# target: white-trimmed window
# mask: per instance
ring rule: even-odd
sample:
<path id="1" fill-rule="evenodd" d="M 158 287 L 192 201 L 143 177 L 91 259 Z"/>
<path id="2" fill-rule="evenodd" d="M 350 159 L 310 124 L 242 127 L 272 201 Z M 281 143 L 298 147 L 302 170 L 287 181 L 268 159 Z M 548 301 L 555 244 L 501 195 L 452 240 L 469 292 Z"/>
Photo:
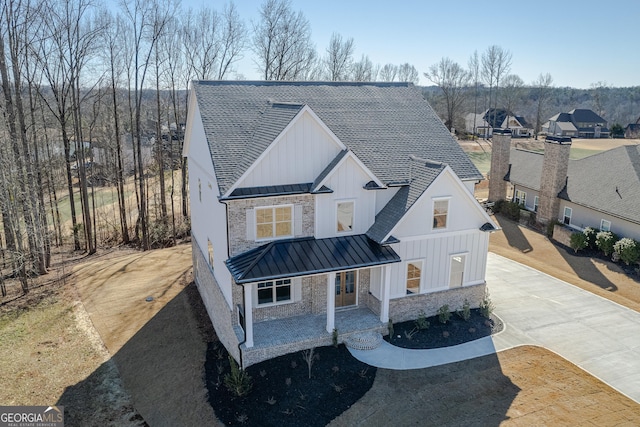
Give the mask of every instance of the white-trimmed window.
<path id="1" fill-rule="evenodd" d="M 421 279 L 422 271 L 422 261 L 412 261 L 407 263 L 407 271 L 406 290 L 407 294 L 415 294 L 420 292 Z"/>
<path id="2" fill-rule="evenodd" d="M 275 281 L 259 282 L 257 285 L 258 305 L 274 304 L 277 303 L 288 302 L 292 300 L 292 292 L 291 279 L 284 279 Z"/>
<path id="3" fill-rule="evenodd" d="M 535 196 L 534 199 L 534 212 L 536 212 L 538 211 L 539 201 L 539 196 Z"/>
<path id="4" fill-rule="evenodd" d="M 433 207 L 433 229 L 447 229 L 448 220 L 449 200 L 447 199 L 445 200 L 434 200 Z"/>
<path id="5" fill-rule="evenodd" d="M 342 201 L 336 203 L 336 219 L 337 217 L 336 225 L 336 229 L 338 233 L 345 233 L 353 231 L 354 217 L 355 203 L 352 201 Z"/>
<path id="6" fill-rule="evenodd" d="M 450 271 L 450 279 L 449 284 L 450 288 L 462 286 L 464 278 L 464 272 L 466 259 L 466 255 L 461 254 L 451 256 Z"/>
<path id="7" fill-rule="evenodd" d="M 212 269 L 214 265 L 214 252 L 212 242 L 208 239 L 207 238 L 208 244 L 208 257 L 209 265 L 210 265 Z"/>
<path id="8" fill-rule="evenodd" d="M 567 225 L 570 225 L 571 223 L 572 212 L 572 208 L 568 207 L 565 207 L 564 210 L 563 223 Z"/>
<path id="9" fill-rule="evenodd" d="M 607 220 L 603 219 L 601 219 L 600 228 L 601 231 L 610 231 L 611 226 L 611 222 Z"/>
<path id="10" fill-rule="evenodd" d="M 255 208 L 256 239 L 260 240 L 276 238 L 293 237 L 293 208 L 290 204 L 283 206 L 278 206 Z"/>
<path id="11" fill-rule="evenodd" d="M 514 200 L 516 204 L 521 205 L 526 205 L 526 192 L 520 190 L 516 190 L 515 193 Z"/>

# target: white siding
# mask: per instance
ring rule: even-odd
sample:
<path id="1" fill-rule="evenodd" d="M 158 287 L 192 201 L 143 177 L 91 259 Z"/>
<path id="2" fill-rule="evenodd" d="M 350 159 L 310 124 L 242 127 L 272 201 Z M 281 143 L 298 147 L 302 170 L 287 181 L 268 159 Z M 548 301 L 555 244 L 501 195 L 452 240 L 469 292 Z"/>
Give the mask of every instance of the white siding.
<path id="1" fill-rule="evenodd" d="M 338 235 L 357 234 L 365 233 L 373 223 L 375 219 L 375 204 L 376 192 L 385 190 L 366 190 L 362 188 L 371 179 L 353 158 L 346 158 L 339 167 L 334 170 L 325 184 L 328 188 L 332 189 L 333 193 L 316 196 L 316 238 L 324 238 Z M 337 201 L 354 201 L 354 218 L 353 231 L 348 233 L 337 233 L 336 226 Z"/>
<path id="2" fill-rule="evenodd" d="M 227 218 L 225 205 L 218 201 L 219 191 L 198 106 L 196 102 L 191 102 L 190 108 L 191 130 L 189 136 L 188 167 L 190 187 L 191 221 L 192 234 L 197 242 L 203 254 L 208 254 L 208 239 L 212 242 L 214 253 L 214 275 L 228 304 L 232 306 L 231 276 L 224 263 L 228 256 L 227 233 Z M 198 179 L 201 183 L 201 202 L 198 192 Z"/>
<path id="3" fill-rule="evenodd" d="M 422 293 L 426 293 L 438 290 L 447 289 L 449 285 L 450 259 L 451 255 L 465 253 L 467 257 L 463 285 L 470 285 L 484 282 L 489 234 L 478 230 L 470 230 L 465 232 L 451 233 L 440 236 L 436 235 L 425 239 L 402 241 L 392 246 L 404 262 L 389 265 L 391 272 L 391 298 L 402 297 L 406 294 L 406 260 L 423 260 Z"/>
<path id="4" fill-rule="evenodd" d="M 376 195 L 376 199 L 375 212 L 376 214 L 380 212 L 395 195 L 401 187 L 391 187 L 386 189 L 378 190 L 370 190 L 375 191 Z"/>
<path id="5" fill-rule="evenodd" d="M 307 183 L 313 182 L 316 178 L 335 157 L 342 150 L 335 141 L 308 112 L 303 112 L 277 140 L 262 159 L 258 161 L 248 175 L 239 183 L 239 187 L 247 187 L 288 184 Z"/>
<path id="6" fill-rule="evenodd" d="M 449 170 L 445 170 L 431 185 L 400 222 L 397 228 L 391 234 L 400 239 L 410 237 L 452 232 L 473 229 L 478 230 L 487 220 L 483 210 L 470 195 L 464 186 L 460 185 L 453 175 Z M 444 198 L 449 198 L 447 225 L 446 230 L 432 231 L 433 213 L 433 198 Z"/>
<path id="7" fill-rule="evenodd" d="M 561 221 L 565 206 L 571 208 L 572 212 L 571 224 L 573 227 L 583 229 L 589 226 L 596 229 L 600 228 L 601 219 L 604 219 L 611 222 L 611 231 L 621 237 L 628 237 L 640 241 L 640 225 L 632 223 L 628 221 L 614 217 L 610 215 L 589 209 L 561 199 L 558 217 Z"/>

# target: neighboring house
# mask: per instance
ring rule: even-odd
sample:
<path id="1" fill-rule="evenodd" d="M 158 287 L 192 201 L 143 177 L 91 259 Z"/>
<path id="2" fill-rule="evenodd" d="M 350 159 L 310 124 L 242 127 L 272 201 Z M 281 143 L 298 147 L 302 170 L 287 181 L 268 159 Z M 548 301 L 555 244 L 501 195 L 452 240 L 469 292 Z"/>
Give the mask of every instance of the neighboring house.
<path id="1" fill-rule="evenodd" d="M 480 136 L 489 137 L 493 135 L 493 129 L 510 129 L 513 137 L 530 137 L 533 131 L 531 127 L 524 117 L 511 114 L 503 109 L 492 109 L 487 110 L 480 114 L 470 113 L 465 117 L 465 127 L 467 132 Z"/>
<path id="2" fill-rule="evenodd" d="M 473 197 L 474 184 L 483 178 L 412 83 L 382 83 L 203 81 L 192 83 L 184 151 L 188 156 L 195 280 L 221 343 L 245 366 L 296 350 L 331 344 L 334 328 L 341 343 L 364 331 L 387 331 L 388 322 L 415 319 L 421 311 L 432 316 L 444 303 L 457 310 L 466 300 L 475 308 L 483 299 L 489 232 L 497 228 Z"/>
<path id="3" fill-rule="evenodd" d="M 610 133 L 607 125 L 607 121 L 591 110 L 589 109 L 574 109 L 567 113 L 559 113 L 550 118 L 547 122 L 542 125 L 542 132 L 550 136 L 561 137 L 594 138 L 608 138 Z"/>
<path id="4" fill-rule="evenodd" d="M 635 123 L 633 124 L 628 124 L 625 128 L 624 133 L 624 137 L 627 139 L 640 139 L 640 125 L 639 123 Z"/>
<path id="5" fill-rule="evenodd" d="M 621 236 L 640 240 L 640 145 L 628 145 L 606 151 L 578 160 L 569 160 L 569 152 L 572 142 L 567 138 L 551 138 L 545 142 L 545 154 L 512 148 L 509 158 L 509 171 L 505 177 L 513 186 L 512 200 L 523 205 L 529 210 L 538 212 L 538 219 L 547 220 L 556 219 L 573 228 L 581 230 L 587 227 L 614 232 Z M 540 211 L 548 198 L 543 193 L 548 194 L 554 199 L 545 204 L 549 207 L 548 213 Z"/>

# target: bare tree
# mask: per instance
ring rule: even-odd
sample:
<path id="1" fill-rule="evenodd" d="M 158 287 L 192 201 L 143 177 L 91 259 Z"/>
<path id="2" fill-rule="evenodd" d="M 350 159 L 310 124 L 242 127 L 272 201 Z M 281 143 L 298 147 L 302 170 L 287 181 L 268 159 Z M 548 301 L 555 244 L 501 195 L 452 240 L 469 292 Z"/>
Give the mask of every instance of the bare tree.
<path id="1" fill-rule="evenodd" d="M 511 64 L 512 54 L 508 51 L 497 45 L 493 45 L 488 47 L 486 51 L 482 54 L 481 61 L 481 74 L 485 82 L 489 87 L 489 108 L 493 108 L 494 115 L 489 121 L 491 126 L 494 126 L 495 116 L 495 109 L 498 103 L 498 91 L 501 79 L 509 72 Z"/>
<path id="2" fill-rule="evenodd" d="M 449 130 L 456 122 L 458 111 L 464 102 L 466 94 L 466 90 L 469 80 L 469 74 L 457 63 L 446 57 L 441 59 L 439 63 L 435 64 L 430 67 L 428 72 L 424 73 L 424 76 L 435 84 L 440 87 L 443 95 L 447 110 L 445 124 Z"/>
<path id="3" fill-rule="evenodd" d="M 253 25 L 253 31 L 252 48 L 256 56 L 255 61 L 258 68 L 265 80 L 295 80 L 303 78 L 310 65 L 314 62 L 317 54 L 311 40 L 311 31 L 309 23 L 302 12 L 295 12 L 291 9 L 289 0 L 266 0 L 260 8 L 260 20 Z"/>
<path id="4" fill-rule="evenodd" d="M 419 82 L 419 73 L 417 69 L 412 65 L 408 63 L 405 63 L 398 66 L 398 81 L 405 82 L 409 82 L 413 83 L 417 85 Z"/>
<path id="5" fill-rule="evenodd" d="M 533 83 L 534 93 L 537 105 L 536 110 L 535 139 L 537 139 L 542 126 L 542 115 L 546 104 L 550 96 L 553 83 L 553 78 L 549 73 L 543 74 L 541 73 Z"/>
<path id="6" fill-rule="evenodd" d="M 353 38 L 346 39 L 345 41 L 339 33 L 332 33 L 328 48 L 326 50 L 326 55 L 323 61 L 324 69 L 329 81 L 343 81 L 349 78 L 353 61 L 353 53 L 355 48 Z"/>
<path id="7" fill-rule="evenodd" d="M 360 60 L 352 64 L 352 74 L 351 78 L 355 81 L 375 81 L 377 77 L 378 72 L 378 68 L 374 66 L 372 62 L 369 57 L 363 54 Z"/>
<path id="8" fill-rule="evenodd" d="M 479 91 L 480 85 L 480 62 L 477 50 L 469 57 L 468 63 L 468 70 L 470 81 L 474 88 L 474 108 L 473 129 L 472 131 L 475 135 L 477 128 L 478 102 Z"/>
<path id="9" fill-rule="evenodd" d="M 387 63 L 380 69 L 378 74 L 381 81 L 388 82 L 392 82 L 396 80 L 398 73 L 398 68 L 395 64 Z"/>
<path id="10" fill-rule="evenodd" d="M 509 74 L 503 78 L 503 86 L 502 90 L 503 94 L 502 99 L 502 104 L 507 112 L 508 115 L 514 115 L 515 104 L 520 101 L 524 85 L 524 81 L 518 76 L 514 74 Z M 507 120 L 507 128 L 509 128 L 509 120 Z"/>
<path id="11" fill-rule="evenodd" d="M 598 115 L 603 116 L 604 114 L 604 107 L 603 107 L 607 100 L 608 92 L 609 87 L 606 81 L 598 81 L 590 85 L 591 93 L 594 107 Z"/>

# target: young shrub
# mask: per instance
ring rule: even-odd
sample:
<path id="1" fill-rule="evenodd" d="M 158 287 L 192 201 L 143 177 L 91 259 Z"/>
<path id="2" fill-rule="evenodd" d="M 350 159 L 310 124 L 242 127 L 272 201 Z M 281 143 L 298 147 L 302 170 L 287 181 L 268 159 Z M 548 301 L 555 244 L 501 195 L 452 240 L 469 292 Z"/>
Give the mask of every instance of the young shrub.
<path id="1" fill-rule="evenodd" d="M 515 221 L 519 221 L 520 217 L 520 212 L 521 206 L 514 202 L 506 202 L 501 205 L 501 212 L 510 219 Z"/>
<path id="2" fill-rule="evenodd" d="M 471 315 L 470 303 L 466 298 L 460 311 L 457 312 L 458 316 L 462 318 L 463 320 L 467 321 L 470 319 Z"/>
<path id="3" fill-rule="evenodd" d="M 390 340 L 390 342 L 394 335 L 394 327 L 392 319 L 391 318 L 388 320 L 388 324 L 389 340 Z"/>
<path id="4" fill-rule="evenodd" d="M 595 249 L 597 248 L 596 244 L 596 240 L 597 230 L 591 227 L 587 227 L 582 231 L 586 238 L 588 249 Z"/>
<path id="5" fill-rule="evenodd" d="M 438 309 L 438 315 L 439 321 L 440 323 L 445 324 L 450 320 L 451 314 L 451 313 L 447 304 L 445 304 Z"/>
<path id="6" fill-rule="evenodd" d="M 308 368 L 308 378 L 311 379 L 311 377 L 312 367 L 315 361 L 319 358 L 317 353 L 316 355 L 315 351 L 315 347 L 310 349 L 302 351 L 302 355 L 304 360 L 307 364 Z"/>
<path id="7" fill-rule="evenodd" d="M 241 397 L 246 395 L 252 390 L 252 379 L 245 370 L 241 369 L 231 355 L 229 355 L 230 371 L 224 378 L 224 383 L 228 390 L 236 397 Z"/>
<path id="8" fill-rule="evenodd" d="M 630 265 L 636 263 L 640 258 L 640 244 L 632 239 L 628 238 L 623 238 L 616 242 L 613 248 L 614 252 L 618 254 L 620 258 L 626 265 Z"/>
<path id="9" fill-rule="evenodd" d="M 426 316 L 425 312 L 421 310 L 418 317 L 415 322 L 416 328 L 419 330 L 424 330 L 429 328 L 430 324 L 426 317 Z"/>
<path id="10" fill-rule="evenodd" d="M 546 229 L 546 235 L 548 238 L 552 238 L 555 225 L 559 225 L 563 224 L 559 221 L 555 219 L 548 222 Z"/>
<path id="11" fill-rule="evenodd" d="M 596 244 L 599 249 L 606 255 L 604 256 L 609 256 L 612 254 L 614 246 L 618 239 L 618 237 L 613 233 L 609 231 L 599 231 L 596 236 Z"/>
<path id="12" fill-rule="evenodd" d="M 486 318 L 489 319 L 493 311 L 494 307 L 494 306 L 490 298 L 490 296 L 488 290 L 485 290 L 485 293 L 482 301 L 479 308 L 480 308 L 481 315 Z"/>
<path id="13" fill-rule="evenodd" d="M 332 342 L 334 347 L 337 348 L 338 346 L 338 332 L 337 328 L 334 328 L 332 332 Z"/>
<path id="14" fill-rule="evenodd" d="M 570 246 L 574 251 L 576 253 L 581 250 L 585 249 L 588 245 L 588 243 L 587 238 L 585 234 L 581 232 L 576 232 L 571 234 L 570 239 Z"/>

